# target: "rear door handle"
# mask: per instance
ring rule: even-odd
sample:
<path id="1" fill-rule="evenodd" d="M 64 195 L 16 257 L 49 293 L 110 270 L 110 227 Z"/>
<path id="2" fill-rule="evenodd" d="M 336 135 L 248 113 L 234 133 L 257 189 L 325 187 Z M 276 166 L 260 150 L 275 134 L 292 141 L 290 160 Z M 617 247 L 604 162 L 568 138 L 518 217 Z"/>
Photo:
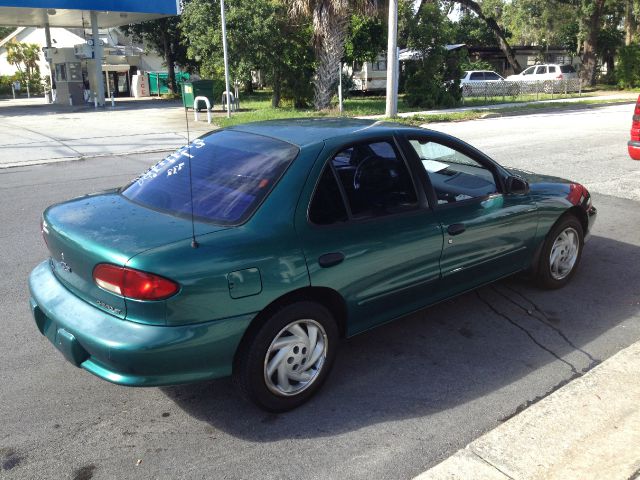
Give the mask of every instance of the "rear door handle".
<path id="1" fill-rule="evenodd" d="M 337 265 L 343 261 L 345 257 L 343 253 L 339 252 L 333 252 L 331 253 L 327 253 L 322 255 L 318 258 L 318 262 L 321 268 L 326 268 L 331 267 Z"/>
<path id="2" fill-rule="evenodd" d="M 465 225 L 461 223 L 455 223 L 457 224 L 452 224 L 448 226 L 447 230 L 449 234 L 449 235 L 453 236 L 458 235 L 464 232 L 466 229 Z"/>

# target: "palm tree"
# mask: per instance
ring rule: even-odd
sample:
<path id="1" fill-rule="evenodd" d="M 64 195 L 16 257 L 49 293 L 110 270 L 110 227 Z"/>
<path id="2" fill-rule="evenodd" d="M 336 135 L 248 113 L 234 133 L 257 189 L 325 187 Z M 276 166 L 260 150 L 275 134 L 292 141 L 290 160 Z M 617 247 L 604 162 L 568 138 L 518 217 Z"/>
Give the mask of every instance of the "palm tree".
<path id="1" fill-rule="evenodd" d="M 356 12 L 373 13 L 377 8 L 377 0 L 289 0 L 293 16 L 307 15 L 313 17 L 314 43 L 317 64 L 314 79 L 314 107 L 319 110 L 327 109 L 334 93 L 334 88 L 339 78 L 341 60 L 343 56 L 346 37 L 351 14 Z"/>
<path id="2" fill-rule="evenodd" d="M 15 65 L 20 75 L 21 79 L 29 86 L 40 80 L 40 74 L 38 64 L 40 50 L 38 45 L 19 42 L 9 42 L 7 45 L 7 59 L 8 63 Z"/>

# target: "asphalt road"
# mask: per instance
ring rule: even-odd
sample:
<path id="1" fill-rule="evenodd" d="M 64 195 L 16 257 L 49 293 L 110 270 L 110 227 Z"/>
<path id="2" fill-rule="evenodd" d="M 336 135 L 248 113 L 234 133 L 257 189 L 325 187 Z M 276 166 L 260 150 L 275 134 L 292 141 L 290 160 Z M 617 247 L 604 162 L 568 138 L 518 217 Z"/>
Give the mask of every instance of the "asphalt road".
<path id="1" fill-rule="evenodd" d="M 72 366 L 39 334 L 29 314 L 26 279 L 31 268 L 47 255 L 39 230 L 39 214 L 48 205 L 80 194 L 122 184 L 152 162 L 152 155 L 134 155 L 0 170 L 0 354 L 0 478 L 39 478 L 104 479 L 110 478 L 305 479 L 407 479 L 419 474 L 525 407 L 640 338 L 640 204 L 636 186 L 627 179 L 638 179 L 640 164 L 627 158 L 625 149 L 631 108 L 616 106 L 570 112 L 503 118 L 433 126 L 458 134 L 507 165 L 576 178 L 592 188 L 599 217 L 574 281 L 562 291 L 539 291 L 518 277 L 484 288 L 344 342 L 331 376 L 320 393 L 306 405 L 285 415 L 266 414 L 240 399 L 227 379 L 193 386 L 141 389 L 114 386 Z"/>

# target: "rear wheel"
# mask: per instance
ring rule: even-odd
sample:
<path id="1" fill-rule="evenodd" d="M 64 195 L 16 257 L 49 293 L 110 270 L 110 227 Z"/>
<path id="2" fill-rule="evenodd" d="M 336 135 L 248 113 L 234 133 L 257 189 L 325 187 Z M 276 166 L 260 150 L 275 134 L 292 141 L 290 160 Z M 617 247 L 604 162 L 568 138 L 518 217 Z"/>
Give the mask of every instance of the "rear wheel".
<path id="1" fill-rule="evenodd" d="M 319 389 L 326 378 L 333 364 L 338 336 L 338 331 L 334 320 L 326 308 L 314 302 L 302 301 L 284 307 L 268 318 L 261 328 L 243 342 L 237 354 L 233 372 L 234 380 L 244 395 L 259 406 L 270 411 L 281 412 L 293 409 L 305 402 Z"/>
<path id="2" fill-rule="evenodd" d="M 580 260 L 584 242 L 584 237 L 582 225 L 577 218 L 571 215 L 567 215 L 559 220 L 549 233 L 542 248 L 537 274 L 537 283 L 544 288 L 553 289 L 562 287 L 570 281 L 574 274 Z"/>

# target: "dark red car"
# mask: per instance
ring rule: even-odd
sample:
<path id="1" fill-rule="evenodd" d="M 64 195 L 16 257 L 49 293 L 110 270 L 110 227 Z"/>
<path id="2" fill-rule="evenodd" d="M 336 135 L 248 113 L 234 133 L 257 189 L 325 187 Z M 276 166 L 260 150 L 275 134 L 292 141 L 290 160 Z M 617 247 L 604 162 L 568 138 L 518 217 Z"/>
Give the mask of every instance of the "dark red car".
<path id="1" fill-rule="evenodd" d="M 640 160 L 640 96 L 639 96 L 634 110 L 634 114 L 632 118 L 632 124 L 630 133 L 631 137 L 630 141 L 628 141 L 628 151 L 631 158 L 635 160 Z"/>

